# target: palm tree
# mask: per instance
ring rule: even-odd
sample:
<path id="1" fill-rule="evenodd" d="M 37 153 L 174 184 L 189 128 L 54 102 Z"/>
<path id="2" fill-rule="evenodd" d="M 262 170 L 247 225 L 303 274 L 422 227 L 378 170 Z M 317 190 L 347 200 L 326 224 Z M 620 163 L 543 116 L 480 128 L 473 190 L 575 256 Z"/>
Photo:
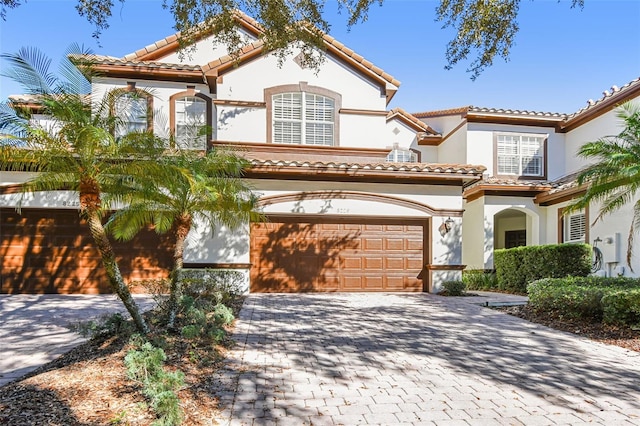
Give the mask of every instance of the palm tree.
<path id="1" fill-rule="evenodd" d="M 152 223 L 157 233 L 172 232 L 175 242 L 172 270 L 170 276 L 170 291 L 167 312 L 167 326 L 173 328 L 178 309 L 178 302 L 182 295 L 182 277 L 185 242 L 195 220 L 201 221 L 212 228 L 220 225 L 233 229 L 246 224 L 250 221 L 261 220 L 262 216 L 255 211 L 257 198 L 241 178 L 243 170 L 247 165 L 246 161 L 232 152 L 218 149 L 205 154 L 194 151 L 178 149 L 171 155 L 166 155 L 158 161 L 165 171 L 161 173 L 141 175 L 128 182 L 130 191 L 117 191 L 118 200 L 129 206 L 114 214 L 107 225 L 109 229 L 117 239 L 130 240 L 140 230 Z"/>
<path id="2" fill-rule="evenodd" d="M 634 200 L 632 221 L 630 225 L 628 236 L 627 263 L 632 270 L 631 262 L 635 232 L 640 226 L 640 199 L 635 197 L 640 186 L 640 106 L 629 102 L 620 106 L 617 115 L 625 125 L 621 133 L 615 136 L 609 136 L 584 144 L 578 151 L 578 156 L 595 162 L 579 173 L 577 180 L 578 184 L 588 186 L 584 195 L 571 203 L 566 210 L 567 213 L 587 207 L 593 201 L 602 203 L 594 223 L 606 216 L 618 210 L 623 206 Z"/>
<path id="3" fill-rule="evenodd" d="M 157 157 L 163 148 L 160 144 L 153 145 L 153 139 L 139 134 L 130 134 L 116 140 L 110 130 L 121 120 L 110 113 L 109 95 L 95 101 L 90 94 L 90 63 L 73 64 L 67 55 L 63 61 L 59 78 L 49 71 L 50 61 L 36 49 L 22 49 L 17 53 L 2 55 L 11 66 L 4 74 L 22 85 L 27 94 L 32 95 L 47 117 L 45 121 L 32 120 L 28 111 L 21 111 L 17 108 L 8 108 L 6 103 L 0 111 L 0 130 L 3 141 L 0 157 L 0 167 L 5 170 L 38 172 L 24 186 L 25 191 L 73 190 L 78 192 L 80 214 L 87 222 L 92 236 L 101 257 L 112 291 L 117 294 L 132 317 L 138 330 L 143 333 L 148 333 L 148 327 L 126 284 L 119 269 L 112 246 L 102 222 L 108 206 L 104 203 L 103 195 L 114 188 L 116 183 L 124 176 L 140 174 L 154 165 L 148 159 Z M 78 52 L 84 55 L 91 55 L 74 46 L 69 53 Z"/>

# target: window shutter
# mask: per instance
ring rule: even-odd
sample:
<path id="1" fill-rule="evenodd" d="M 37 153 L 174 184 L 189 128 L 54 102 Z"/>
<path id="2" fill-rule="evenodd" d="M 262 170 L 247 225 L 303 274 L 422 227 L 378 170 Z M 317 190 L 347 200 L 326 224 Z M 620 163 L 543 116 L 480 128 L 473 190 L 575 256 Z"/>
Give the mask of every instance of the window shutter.
<path id="1" fill-rule="evenodd" d="M 585 237 L 586 229 L 586 217 L 584 213 L 579 213 L 577 214 L 569 215 L 566 220 L 565 224 L 566 228 L 565 237 L 565 242 L 575 242 L 584 241 Z"/>

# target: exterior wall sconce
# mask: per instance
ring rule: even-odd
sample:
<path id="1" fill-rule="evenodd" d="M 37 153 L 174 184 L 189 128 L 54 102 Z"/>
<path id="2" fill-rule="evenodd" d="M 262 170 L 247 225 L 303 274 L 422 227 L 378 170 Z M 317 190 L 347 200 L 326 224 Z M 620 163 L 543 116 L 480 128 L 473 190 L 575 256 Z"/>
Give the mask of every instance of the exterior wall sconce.
<path id="1" fill-rule="evenodd" d="M 450 216 L 439 226 L 438 230 L 441 236 L 444 237 L 447 233 L 451 231 L 452 228 L 454 223 L 453 218 L 452 220 Z"/>

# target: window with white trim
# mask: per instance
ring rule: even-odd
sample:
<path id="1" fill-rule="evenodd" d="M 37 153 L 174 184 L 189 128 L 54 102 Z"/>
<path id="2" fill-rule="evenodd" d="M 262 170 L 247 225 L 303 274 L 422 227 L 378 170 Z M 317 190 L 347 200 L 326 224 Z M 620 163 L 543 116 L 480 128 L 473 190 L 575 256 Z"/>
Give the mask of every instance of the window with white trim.
<path id="1" fill-rule="evenodd" d="M 204 99 L 194 96 L 186 96 L 175 100 L 175 139 L 176 143 L 180 148 L 188 149 L 205 150 L 207 138 L 206 132 L 207 118 L 207 103 Z"/>
<path id="2" fill-rule="evenodd" d="M 581 243 L 585 242 L 586 228 L 586 215 L 584 211 L 570 214 L 564 216 L 564 230 L 563 241 L 566 243 Z"/>
<path id="3" fill-rule="evenodd" d="M 148 99 L 134 92 L 127 92 L 119 95 L 115 100 L 113 107 L 113 114 L 120 119 L 116 125 L 114 137 L 121 137 L 129 133 L 138 132 L 143 132 L 148 130 Z"/>
<path id="4" fill-rule="evenodd" d="M 547 135 L 533 135 L 509 133 L 501 133 L 496 135 L 496 141 L 497 159 L 496 170 L 498 175 L 508 175 L 538 177 L 544 177 L 545 173 L 544 162 L 544 151 Z"/>
<path id="5" fill-rule="evenodd" d="M 322 95 L 304 92 L 278 93 L 272 96 L 273 110 L 273 136 L 272 141 L 275 143 L 317 145 L 331 146 L 335 144 L 334 138 L 335 116 L 335 103 L 333 99 Z"/>
<path id="6" fill-rule="evenodd" d="M 409 149 L 404 149 L 395 147 L 386 157 L 387 162 L 406 162 L 413 163 L 418 161 L 417 153 Z"/>

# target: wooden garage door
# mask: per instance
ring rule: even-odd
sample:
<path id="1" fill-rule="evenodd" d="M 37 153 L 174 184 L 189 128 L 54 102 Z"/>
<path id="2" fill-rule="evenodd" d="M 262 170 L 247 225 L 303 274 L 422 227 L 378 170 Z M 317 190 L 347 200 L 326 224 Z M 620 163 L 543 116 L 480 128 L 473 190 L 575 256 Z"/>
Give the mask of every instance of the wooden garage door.
<path id="1" fill-rule="evenodd" d="M 372 219 L 358 221 L 336 218 L 318 218 L 301 222 L 299 218 L 272 217 L 268 223 L 251 224 L 251 292 L 323 292 L 335 291 L 350 292 L 381 291 L 422 291 L 422 280 L 416 279 L 424 264 L 424 222 Z"/>
<path id="2" fill-rule="evenodd" d="M 78 212 L 73 210 L 23 209 L 21 216 L 13 209 L 0 209 L 0 237 L 1 293 L 109 293 L 110 289 L 100 258 L 85 222 L 80 220 Z M 136 280 L 166 277 L 171 264 L 171 248 L 166 237 L 158 237 L 154 232 L 147 231 L 140 233 L 131 243 L 114 243 L 114 247 L 125 282 Z M 143 287 L 137 290 L 144 291 Z"/>

